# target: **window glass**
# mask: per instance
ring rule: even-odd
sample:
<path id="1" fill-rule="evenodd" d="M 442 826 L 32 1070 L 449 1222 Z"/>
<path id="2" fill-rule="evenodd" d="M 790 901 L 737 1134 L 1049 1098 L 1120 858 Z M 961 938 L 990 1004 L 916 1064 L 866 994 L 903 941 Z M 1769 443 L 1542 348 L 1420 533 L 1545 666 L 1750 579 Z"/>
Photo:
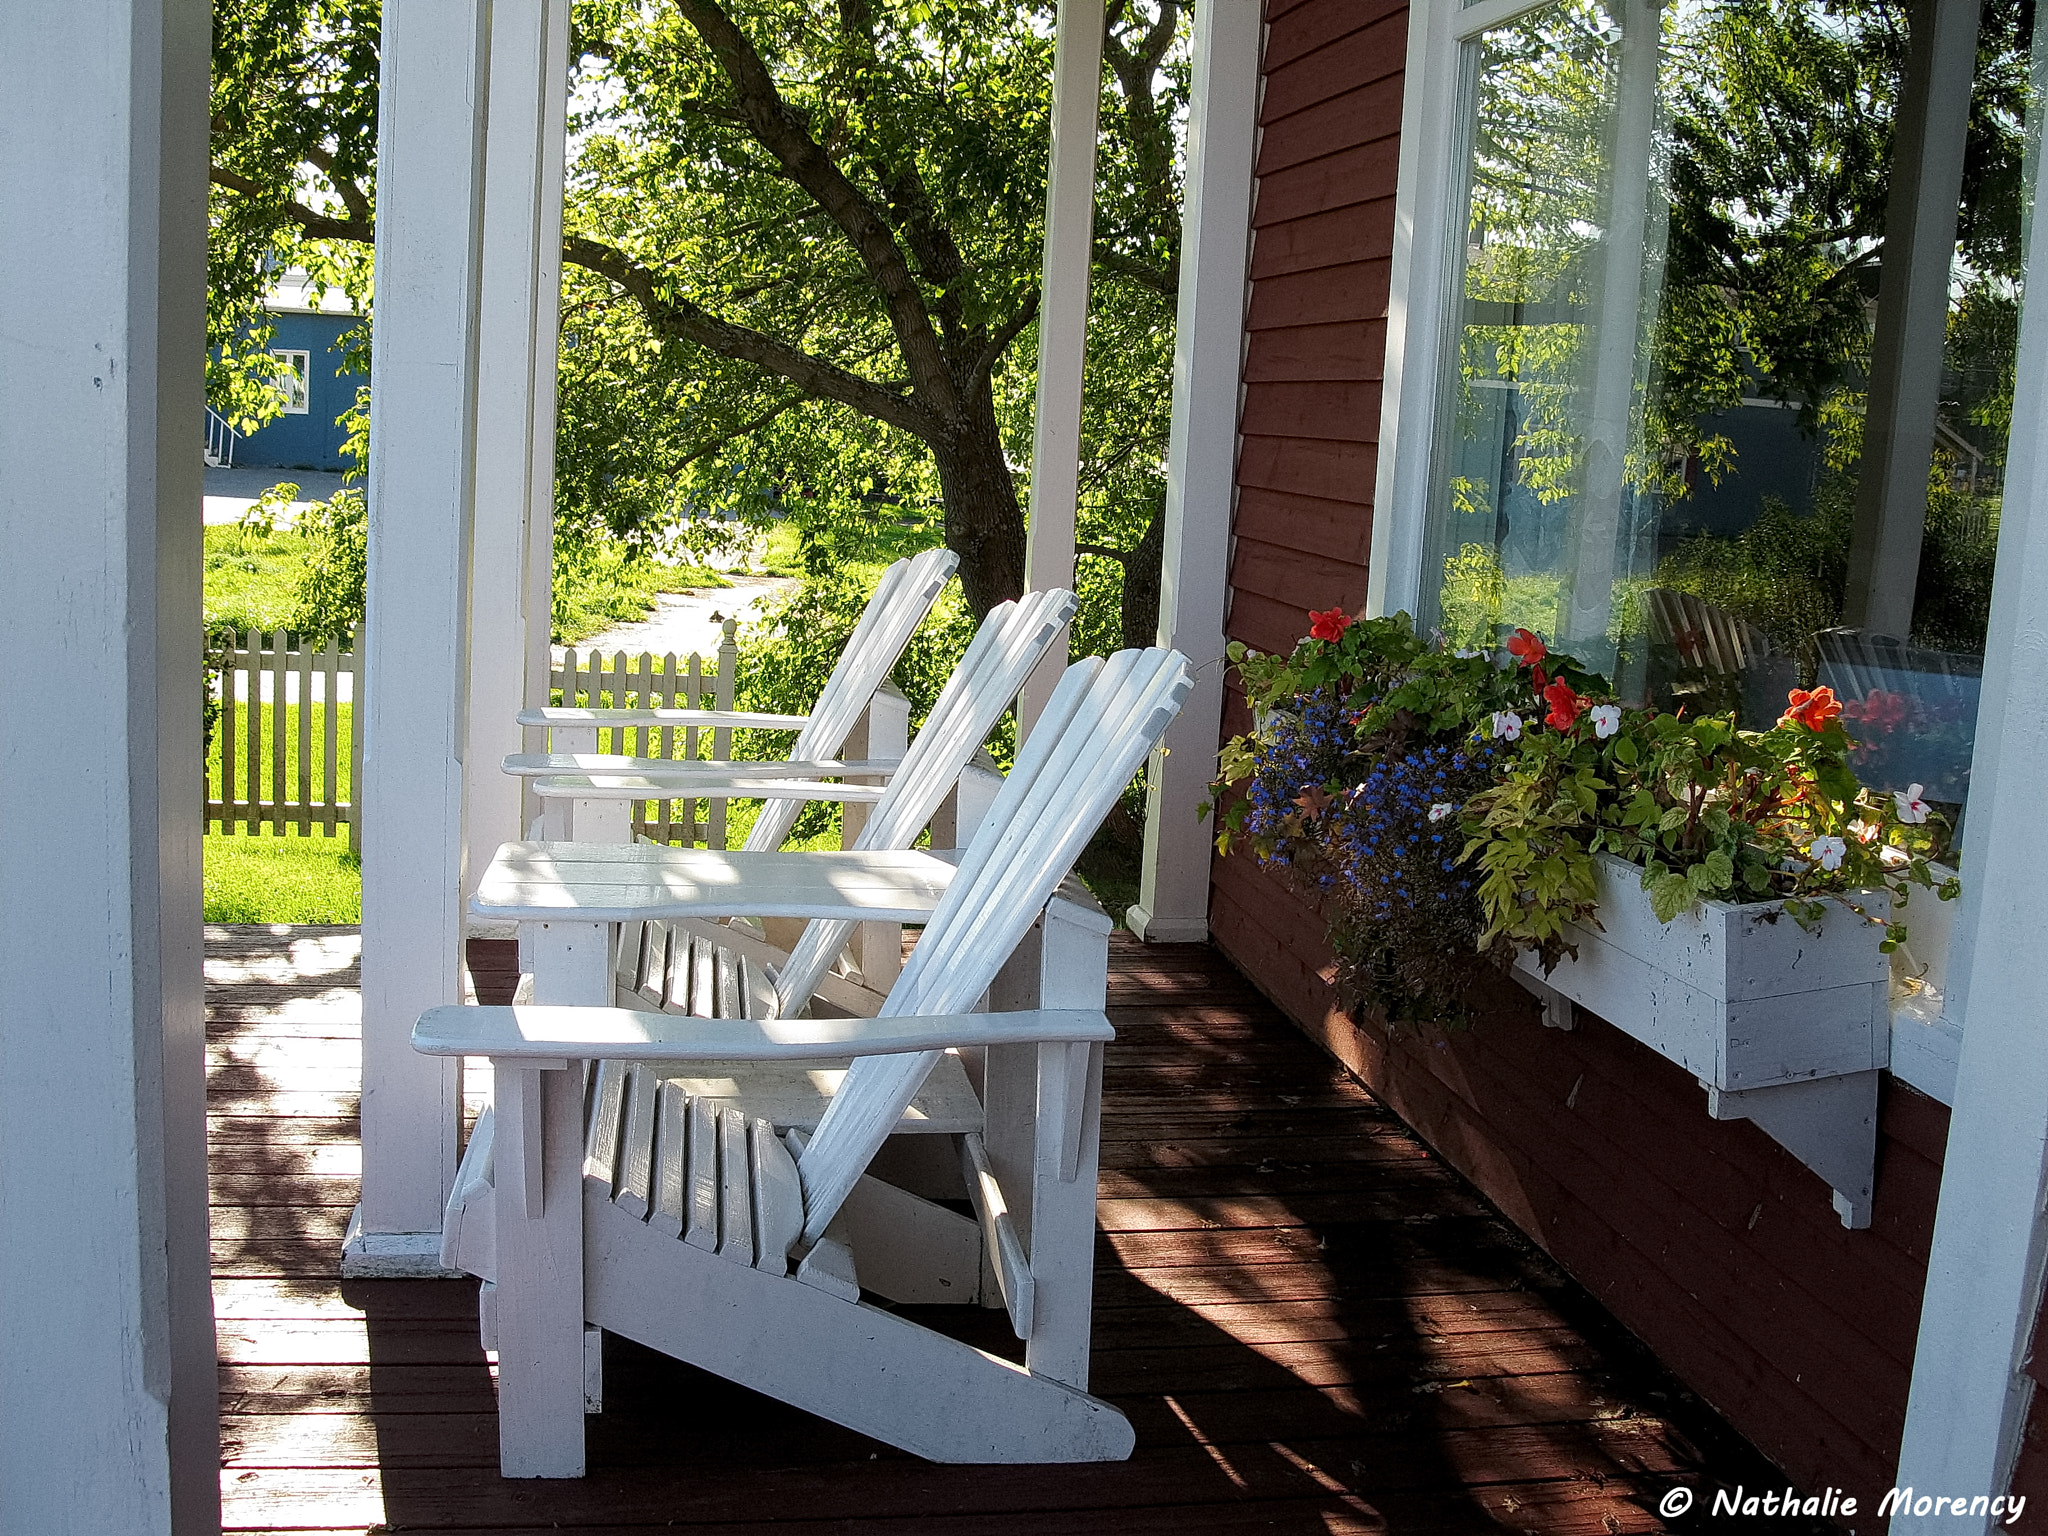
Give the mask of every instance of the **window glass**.
<path id="1" fill-rule="evenodd" d="M 304 350 L 272 349 L 271 354 L 278 361 L 277 384 L 285 396 L 285 414 L 305 414 L 309 412 L 309 353 Z"/>
<path id="2" fill-rule="evenodd" d="M 1612 677 L 1625 699 L 1740 713 L 1747 726 L 1769 725 L 1790 687 L 1828 682 L 1847 701 L 1866 779 L 1881 788 L 1918 782 L 1953 807 L 1965 797 L 2011 405 L 2029 176 L 2040 116 L 2027 109 L 2044 74 L 2030 4 L 1985 0 L 1960 178 L 1945 319 L 1914 352 L 1883 293 L 1895 135 L 1906 77 L 1905 11 L 1873 0 L 1555 0 L 1464 45 L 1456 249 L 1432 458 L 1420 619 L 1456 645 L 1487 644 L 1523 625 Z M 1924 486 L 1902 479 L 1921 533 L 1919 561 L 1874 574 L 1858 545 L 1876 525 L 1863 439 L 1873 400 L 1883 420 L 1933 443 Z M 1914 407 L 1913 380 L 1939 380 L 1938 398 Z M 1906 350 L 1887 364 L 1879 331 Z"/>

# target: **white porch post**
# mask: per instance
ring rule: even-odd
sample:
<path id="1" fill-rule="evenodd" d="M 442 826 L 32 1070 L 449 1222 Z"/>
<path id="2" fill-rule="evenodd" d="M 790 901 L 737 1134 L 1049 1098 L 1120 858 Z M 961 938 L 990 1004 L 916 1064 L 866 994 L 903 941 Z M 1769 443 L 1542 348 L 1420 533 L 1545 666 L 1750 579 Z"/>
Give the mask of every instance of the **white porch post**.
<path id="1" fill-rule="evenodd" d="M 1213 821 L 1198 812 L 1214 776 L 1224 691 L 1223 634 L 1237 451 L 1239 391 L 1247 285 L 1263 20 L 1260 0 L 1198 0 L 1196 13 L 1161 589 L 1159 643 L 1180 649 L 1196 666 L 1196 688 L 1150 761 L 1140 898 L 1125 919 L 1141 940 L 1190 943 L 1206 939 Z"/>
<path id="2" fill-rule="evenodd" d="M 219 1528 L 217 1405 L 208 1247 L 200 858 L 201 759 L 200 574 L 209 13 L 205 0 L 79 0 L 65 7 L 0 7 L 0 524 L 0 606 L 11 642 L 0 655 L 0 1527 L 55 1536 L 216 1532 Z M 67 748 L 50 728 L 53 699 L 92 709 L 91 737 Z"/>
<path id="3" fill-rule="evenodd" d="M 1073 586 L 1082 393 L 1092 255 L 1096 156 L 1101 88 L 1104 0 L 1059 0 L 1054 64 L 1052 130 L 1042 268 L 1037 389 L 1029 502 L 1026 585 L 1031 590 Z M 1066 645 L 1058 644 L 1048 654 L 1026 684 L 1019 704 L 1020 726 L 1027 734 L 1065 668 Z"/>
<path id="4" fill-rule="evenodd" d="M 387 0 L 383 14 L 364 698 L 363 969 L 362 1195 L 342 1259 L 345 1275 L 435 1272 L 443 1202 L 456 1165 L 460 1107 L 459 1073 L 452 1059 L 422 1057 L 410 1049 L 411 1025 L 426 1007 L 459 1001 L 468 636 L 484 121 L 487 106 L 488 0 Z"/>
<path id="5" fill-rule="evenodd" d="M 526 704 L 545 704 L 551 561 L 553 448 L 566 116 L 568 0 L 494 0 L 491 20 L 489 116 L 484 178 L 484 226 L 478 331 L 475 523 L 472 556 L 464 894 L 470 895 L 499 844 L 519 838 L 535 807 L 524 804 L 524 782 L 501 772 L 502 758 L 525 747 L 515 716 Z"/>
<path id="6" fill-rule="evenodd" d="M 1978 0 L 1920 0 L 1909 8 L 1909 38 L 1898 106 L 1860 468 L 1842 622 L 1876 633 L 1905 637 L 1911 632 L 1933 454 L 1941 401 L 1941 358 L 1958 226 L 1957 190 L 1963 175 L 1981 8 Z"/>
<path id="7" fill-rule="evenodd" d="M 2048 247 L 2037 224 L 2029 261 L 2005 491 L 1964 852 L 1964 892 L 1955 935 L 1954 990 L 1947 1012 L 1964 1025 L 1951 1120 L 1901 1454 L 1899 1482 L 1929 1494 L 2000 1494 L 2010 1476 L 2031 1387 L 2022 1366 L 2042 1292 L 2044 1194 L 2048 1194 L 2048 1040 L 2037 977 L 2028 961 L 2040 948 L 2041 913 L 2048 896 L 2048 642 Z M 1899 1515 L 1893 1533 L 1984 1528 L 1988 1522 Z M 2036 163 L 2036 207 L 2048 192 L 2048 177 Z"/>

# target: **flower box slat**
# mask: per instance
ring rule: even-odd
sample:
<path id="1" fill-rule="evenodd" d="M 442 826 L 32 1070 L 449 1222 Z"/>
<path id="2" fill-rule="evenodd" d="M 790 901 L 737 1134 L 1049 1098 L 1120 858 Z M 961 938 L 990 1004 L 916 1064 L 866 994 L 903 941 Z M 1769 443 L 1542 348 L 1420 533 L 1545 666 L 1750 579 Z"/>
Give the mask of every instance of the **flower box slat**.
<path id="1" fill-rule="evenodd" d="M 1737 905 L 1709 901 L 1665 924 L 1658 922 L 1635 866 L 1605 854 L 1598 856 L 1600 930 L 1574 926 L 1578 957 L 1565 959 L 1546 976 L 1526 952 L 1516 966 L 1534 991 L 1559 993 L 1693 1074 L 1709 1092 L 1715 1118 L 1751 1118 L 1830 1182 L 1848 1225 L 1866 1224 L 1874 1143 L 1875 1071 L 1887 1064 L 1889 960 L 1879 949 L 1884 929 L 1844 907 L 1831 907 L 1814 933 L 1802 928 L 1774 902 Z M 1882 892 L 1858 894 L 1857 902 L 1878 917 L 1886 910 Z M 1817 1094 L 1805 1085 L 1860 1076 Z"/>

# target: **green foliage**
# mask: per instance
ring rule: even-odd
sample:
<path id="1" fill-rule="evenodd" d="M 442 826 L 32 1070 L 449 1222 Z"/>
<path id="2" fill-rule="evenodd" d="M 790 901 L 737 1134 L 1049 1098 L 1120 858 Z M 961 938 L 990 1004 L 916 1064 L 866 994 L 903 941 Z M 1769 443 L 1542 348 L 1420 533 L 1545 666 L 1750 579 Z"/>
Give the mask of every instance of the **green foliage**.
<path id="1" fill-rule="evenodd" d="M 360 489 L 344 488 L 326 501 L 314 504 L 299 520 L 309 548 L 297 585 L 294 627 L 317 642 L 354 635 L 363 622 L 367 571 L 367 522 L 365 494 Z"/>
<path id="2" fill-rule="evenodd" d="M 842 525 L 849 535 L 892 519 L 944 522 L 977 607 L 1012 592 L 1021 572 L 1022 518 L 1010 467 L 1027 461 L 1051 78 L 1052 8 L 969 0 L 905 7 L 798 0 L 677 1 L 579 0 L 573 10 L 572 165 L 567 202 L 557 520 L 564 545 L 612 539 L 637 552 L 703 550 L 731 541 L 734 519 Z M 216 0 L 212 341 L 230 351 L 211 383 L 215 403 L 244 423 L 275 412 L 260 294 L 274 272 L 294 263 L 366 304 L 373 219 L 378 7 L 374 0 Z M 1142 543 L 1160 503 L 1179 231 L 1178 148 L 1187 92 L 1187 0 L 1140 0 L 1110 9 L 1099 177 L 1094 324 L 1084 421 L 1082 536 L 1113 555 L 1084 562 L 1089 635 L 1148 627 L 1157 575 L 1145 569 L 1126 600 L 1121 565 L 1157 566 L 1156 543 Z M 346 612 L 347 531 L 337 528 L 336 578 L 315 612 Z M 759 76 L 731 69 L 740 56 L 758 56 Z"/>
<path id="3" fill-rule="evenodd" d="M 787 116 L 827 150 L 851 194 L 881 213 L 908 257 L 917 295 L 891 299 L 879 288 L 874 256 L 763 137 L 691 9 L 592 3 L 578 6 L 580 155 L 568 208 L 572 263 L 565 285 L 559 525 L 648 545 L 678 540 L 700 549 L 730 536 L 732 520 L 840 526 L 835 542 L 889 520 L 939 521 L 964 558 L 963 579 L 977 605 L 1015 589 L 986 583 L 1022 527 L 1010 468 L 1028 459 L 1049 107 L 1050 12 L 970 0 L 907 9 L 762 0 L 730 13 L 768 66 Z M 1184 6 L 1166 1 L 1114 8 L 1105 49 L 1114 83 L 1105 103 L 1092 344 L 1085 398 L 1081 538 L 1109 554 L 1081 577 L 1090 636 L 1119 632 L 1123 564 L 1161 503 L 1179 222 L 1175 136 L 1187 93 Z M 902 306 L 913 302 L 928 319 L 954 383 L 940 383 Z"/>

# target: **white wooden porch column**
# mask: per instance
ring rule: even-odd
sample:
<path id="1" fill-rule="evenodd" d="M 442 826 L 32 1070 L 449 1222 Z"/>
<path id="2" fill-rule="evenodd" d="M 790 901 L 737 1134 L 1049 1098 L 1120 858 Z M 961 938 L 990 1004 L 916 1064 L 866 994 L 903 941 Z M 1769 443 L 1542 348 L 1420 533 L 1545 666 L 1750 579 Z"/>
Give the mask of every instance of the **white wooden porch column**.
<path id="1" fill-rule="evenodd" d="M 519 838 L 538 804 L 525 804 L 524 783 L 501 772 L 502 759 L 526 746 L 514 716 L 526 705 L 546 703 L 551 574 L 553 466 L 568 48 L 568 0 L 494 0 L 491 21 L 489 118 L 486 136 L 483 251 L 479 313 L 475 517 L 472 558 L 464 894 L 469 896 L 499 844 Z"/>
<path id="2" fill-rule="evenodd" d="M 201 758 L 200 577 L 209 13 L 205 0 L 79 0 L 63 7 L 0 6 L 0 603 L 9 643 L 0 652 L 0 1528 L 45 1536 L 218 1531 L 218 1428 L 208 1250 L 200 865 Z M 92 711 L 86 737 L 53 729 L 53 701 Z"/>
<path id="3" fill-rule="evenodd" d="M 1052 127 L 1042 268 L 1037 387 L 1029 500 L 1026 588 L 1073 587 L 1083 378 L 1092 256 L 1096 155 L 1101 90 L 1104 0 L 1059 0 L 1054 63 Z M 1026 684 L 1019 704 L 1020 728 L 1027 734 L 1065 668 L 1068 652 L 1063 642 L 1051 650 Z"/>
<path id="4" fill-rule="evenodd" d="M 2048 578 L 2048 243 L 2037 224 L 2029 261 L 2006 482 L 1963 861 L 1964 889 L 1950 974 L 1957 984 L 1946 1011 L 1964 1029 L 1898 1477 L 1924 1494 L 2002 1494 L 2010 1476 L 2032 1386 L 2021 1370 L 2042 1292 L 2044 1195 L 2048 1195 L 2048 1031 L 2035 964 L 2048 897 Z M 1902 1515 L 1892 1521 L 1893 1533 L 1984 1528 L 1989 1522 Z M 2035 206 L 2048 196 L 2048 177 L 2036 163 Z"/>
<path id="5" fill-rule="evenodd" d="M 1140 898 L 1125 919 L 1135 935 L 1156 943 L 1206 940 L 1213 829 L 1211 817 L 1199 813 L 1216 768 L 1224 685 L 1224 624 L 1235 475 L 1263 23 L 1260 0 L 1198 0 L 1196 12 L 1161 589 L 1159 643 L 1179 649 L 1196 665 L 1196 688 L 1150 761 Z"/>
<path id="6" fill-rule="evenodd" d="M 1906 637 L 1911 630 L 1941 392 L 1941 365 L 1958 224 L 1958 190 L 1963 175 L 1981 8 L 1978 0 L 1917 0 L 1909 9 L 1909 39 L 1898 108 L 1861 459 L 1842 622 L 1877 633 Z"/>
<path id="7" fill-rule="evenodd" d="M 362 1194 L 342 1258 L 345 1275 L 435 1272 L 443 1202 L 456 1166 L 461 1091 L 455 1060 L 420 1056 L 410 1049 L 411 1025 L 425 1008 L 459 1001 L 468 640 L 483 154 L 487 102 L 488 0 L 387 0 L 383 13 L 364 699 Z"/>

